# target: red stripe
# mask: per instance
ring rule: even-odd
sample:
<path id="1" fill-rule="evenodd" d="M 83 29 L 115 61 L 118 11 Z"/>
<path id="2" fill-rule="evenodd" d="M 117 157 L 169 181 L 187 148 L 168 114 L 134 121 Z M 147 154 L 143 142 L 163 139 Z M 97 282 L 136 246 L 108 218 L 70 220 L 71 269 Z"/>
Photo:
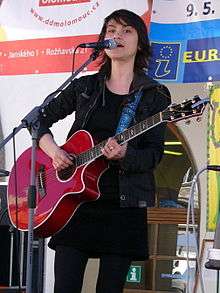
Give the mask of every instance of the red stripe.
<path id="1" fill-rule="evenodd" d="M 60 5 L 73 4 L 77 4 L 82 3 L 91 2 L 91 0 L 40 0 L 39 2 L 39 6 L 49 6 Z"/>
<path id="2" fill-rule="evenodd" d="M 73 52 L 74 48 L 81 43 L 86 42 L 93 42 L 97 40 L 97 35 L 86 35 L 84 36 L 65 37 L 40 39 L 26 40 L 12 41 L 0 42 L 0 75 L 14 75 L 42 73 L 72 72 Z M 75 57 L 75 68 L 77 68 L 85 62 L 89 57 L 91 53 L 91 49 L 78 48 Z M 95 61 L 86 69 L 91 70 L 97 70 L 96 63 Z"/>

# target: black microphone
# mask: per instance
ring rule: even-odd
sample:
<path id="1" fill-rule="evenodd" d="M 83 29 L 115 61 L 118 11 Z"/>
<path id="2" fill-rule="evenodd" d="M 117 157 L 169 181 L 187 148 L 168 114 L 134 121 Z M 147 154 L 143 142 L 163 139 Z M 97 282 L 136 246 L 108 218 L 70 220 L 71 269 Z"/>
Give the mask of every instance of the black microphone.
<path id="1" fill-rule="evenodd" d="M 107 39 L 99 42 L 83 43 L 78 46 L 79 47 L 84 48 L 88 48 L 101 49 L 99 50 L 104 49 L 113 49 L 117 47 L 118 46 L 117 42 L 113 39 Z"/>
<path id="2" fill-rule="evenodd" d="M 218 171 L 220 171 L 220 166 L 214 165 L 208 165 L 207 168 L 207 170 Z"/>

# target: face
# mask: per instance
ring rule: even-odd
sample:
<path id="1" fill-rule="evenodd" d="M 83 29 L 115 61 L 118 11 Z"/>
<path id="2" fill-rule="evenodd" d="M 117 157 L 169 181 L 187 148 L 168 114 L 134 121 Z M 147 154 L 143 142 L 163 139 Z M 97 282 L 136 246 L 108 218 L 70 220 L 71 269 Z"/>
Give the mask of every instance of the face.
<path id="1" fill-rule="evenodd" d="M 118 47 L 114 49 L 110 50 L 105 49 L 105 52 L 108 56 L 110 58 L 113 60 L 123 60 L 134 59 L 137 51 L 138 45 L 138 35 L 136 30 L 122 21 L 119 23 L 112 19 L 112 20 L 109 21 L 107 25 L 105 39 L 115 39 L 118 45 Z"/>

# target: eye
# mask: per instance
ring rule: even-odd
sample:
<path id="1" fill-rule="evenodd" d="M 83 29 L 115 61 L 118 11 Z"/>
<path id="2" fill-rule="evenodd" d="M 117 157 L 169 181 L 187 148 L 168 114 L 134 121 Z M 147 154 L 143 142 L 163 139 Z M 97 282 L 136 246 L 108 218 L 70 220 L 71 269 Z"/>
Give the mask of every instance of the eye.
<path id="1" fill-rule="evenodd" d="M 105 33 L 115 33 L 115 29 L 107 29 L 107 32 Z"/>
<path id="2" fill-rule="evenodd" d="M 134 30 L 130 27 L 125 27 L 123 31 L 125 33 L 132 33 L 133 31 Z"/>

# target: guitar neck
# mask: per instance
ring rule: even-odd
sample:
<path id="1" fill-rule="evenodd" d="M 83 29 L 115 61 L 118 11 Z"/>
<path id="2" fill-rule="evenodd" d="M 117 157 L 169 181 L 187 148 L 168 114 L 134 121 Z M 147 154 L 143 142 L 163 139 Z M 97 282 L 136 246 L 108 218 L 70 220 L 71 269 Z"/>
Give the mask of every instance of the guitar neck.
<path id="1" fill-rule="evenodd" d="M 162 112 L 160 112 L 140 122 L 120 133 L 114 136 L 114 139 L 121 145 L 127 142 L 143 133 L 161 123 L 165 120 L 162 119 Z M 92 161 L 102 156 L 102 151 L 101 151 L 107 142 L 107 139 L 101 142 L 85 152 L 81 153 L 75 158 L 76 160 L 76 165 L 79 166 L 83 165 Z"/>

